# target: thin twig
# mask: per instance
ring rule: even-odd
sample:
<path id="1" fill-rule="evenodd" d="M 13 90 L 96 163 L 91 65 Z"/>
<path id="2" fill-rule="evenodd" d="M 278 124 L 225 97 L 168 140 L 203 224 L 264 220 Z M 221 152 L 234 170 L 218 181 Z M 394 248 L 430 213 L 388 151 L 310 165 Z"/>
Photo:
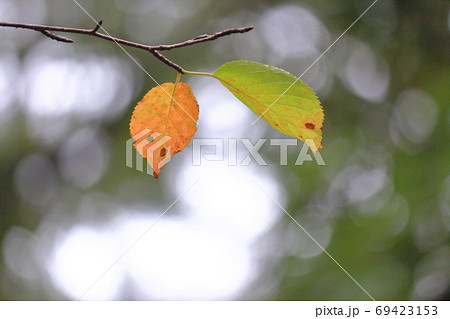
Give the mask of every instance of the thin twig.
<path id="1" fill-rule="evenodd" d="M 206 34 L 198 36 L 190 40 L 185 41 L 180 43 L 169 45 L 164 45 L 154 46 L 154 50 L 158 50 L 160 51 L 173 49 L 187 46 L 192 45 L 199 43 L 215 40 L 222 37 L 233 34 L 240 33 L 245 33 L 250 31 L 255 27 L 250 26 L 248 27 L 227 29 L 216 33 L 211 35 Z"/>
<path id="2" fill-rule="evenodd" d="M 94 29 L 92 29 L 92 33 L 94 34 L 98 31 L 101 26 L 103 22 L 102 20 L 98 22 Z"/>
<path id="3" fill-rule="evenodd" d="M 68 43 L 72 43 L 75 41 L 69 38 L 60 36 L 53 33 L 49 31 L 45 30 L 41 30 L 40 32 L 46 36 L 52 39 L 61 42 Z"/>
<path id="4" fill-rule="evenodd" d="M 204 34 L 183 42 L 169 45 L 158 45 L 154 46 L 137 43 L 103 34 L 98 32 L 102 25 L 102 21 L 99 21 L 93 29 L 83 29 L 63 27 L 30 24 L 14 23 L 0 22 L 0 27 L 8 27 L 26 29 L 37 31 L 54 40 L 67 43 L 72 43 L 74 40 L 56 34 L 53 32 L 58 32 L 89 35 L 128 46 L 147 51 L 151 53 L 165 64 L 177 70 L 177 72 L 184 73 L 181 67 L 168 59 L 157 51 L 166 51 L 196 44 L 209 41 L 212 41 L 225 36 L 238 33 L 243 33 L 253 30 L 252 26 L 241 28 L 236 28 L 228 29 L 212 34 L 213 35 Z"/>
<path id="5" fill-rule="evenodd" d="M 157 51 L 156 50 L 152 50 L 151 53 L 160 60 L 167 65 L 173 68 L 178 72 L 184 74 L 184 70 L 177 64 L 173 62 L 167 58 Z"/>

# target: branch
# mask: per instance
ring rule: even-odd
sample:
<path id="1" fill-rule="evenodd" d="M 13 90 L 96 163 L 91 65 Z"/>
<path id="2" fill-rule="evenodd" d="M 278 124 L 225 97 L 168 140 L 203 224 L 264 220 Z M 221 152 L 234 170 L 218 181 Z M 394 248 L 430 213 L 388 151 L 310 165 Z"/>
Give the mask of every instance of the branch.
<path id="1" fill-rule="evenodd" d="M 248 27 L 227 29 L 216 33 L 211 35 L 206 34 L 198 36 L 190 40 L 185 41 L 180 43 L 169 45 L 164 45 L 154 46 L 154 49 L 159 51 L 168 50 L 193 45 L 199 43 L 215 40 L 221 37 L 237 33 L 245 33 L 250 31 L 255 27 L 250 26 Z"/>
<path id="2" fill-rule="evenodd" d="M 179 72 L 184 73 L 181 67 L 168 59 L 157 51 L 166 51 L 196 44 L 209 41 L 212 41 L 225 36 L 237 33 L 244 33 L 252 30 L 254 27 L 237 28 L 227 29 L 211 35 L 205 34 L 183 42 L 169 45 L 158 45 L 154 46 L 141 44 L 110 36 L 109 34 L 104 34 L 97 32 L 101 28 L 106 33 L 107 33 L 101 26 L 103 21 L 99 21 L 93 29 L 83 29 L 62 27 L 30 24 L 12 23 L 0 22 L 0 27 L 8 27 L 26 29 L 37 31 L 54 40 L 66 43 L 73 43 L 74 40 L 56 34 L 53 32 L 59 32 L 77 34 L 82 34 L 96 37 L 123 45 L 132 47 L 150 52 L 157 58 L 167 65 L 173 68 Z"/>
<path id="3" fill-rule="evenodd" d="M 151 51 L 151 53 L 157 58 L 167 65 L 173 68 L 178 72 L 183 74 L 185 73 L 183 69 L 178 65 L 167 58 L 157 51 L 155 50 Z"/>
<path id="4" fill-rule="evenodd" d="M 40 32 L 46 36 L 54 40 L 67 43 L 73 43 L 74 41 L 72 39 L 60 36 L 46 30 L 41 30 Z"/>

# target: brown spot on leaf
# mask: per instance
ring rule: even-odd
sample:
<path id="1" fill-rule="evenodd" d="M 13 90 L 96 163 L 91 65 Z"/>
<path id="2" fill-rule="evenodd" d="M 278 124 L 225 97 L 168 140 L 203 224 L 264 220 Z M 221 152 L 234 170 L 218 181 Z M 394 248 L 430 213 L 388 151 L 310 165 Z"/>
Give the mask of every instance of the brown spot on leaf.
<path id="1" fill-rule="evenodd" d="M 315 125 L 311 123 L 305 123 L 305 127 L 309 129 L 314 129 L 315 127 Z"/>

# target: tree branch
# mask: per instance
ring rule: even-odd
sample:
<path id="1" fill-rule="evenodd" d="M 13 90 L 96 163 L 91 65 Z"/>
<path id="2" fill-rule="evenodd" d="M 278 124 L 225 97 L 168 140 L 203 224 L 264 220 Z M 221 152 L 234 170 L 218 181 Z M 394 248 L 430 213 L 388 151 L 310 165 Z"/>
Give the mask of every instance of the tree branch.
<path id="1" fill-rule="evenodd" d="M 72 43 L 75 41 L 69 38 L 60 36 L 53 33 L 49 31 L 45 30 L 41 30 L 40 32 L 46 36 L 54 40 L 67 43 Z"/>
<path id="2" fill-rule="evenodd" d="M 178 65 L 167 58 L 157 51 L 155 50 L 154 50 L 150 52 L 157 58 L 167 65 L 173 68 L 178 72 L 184 74 L 184 70 Z"/>
<path id="3" fill-rule="evenodd" d="M 74 43 L 72 39 L 55 34 L 54 32 L 70 33 L 75 34 L 82 34 L 96 37 L 134 48 L 141 49 L 150 52 L 157 58 L 167 65 L 173 68 L 179 72 L 184 73 L 181 67 L 168 59 L 157 51 L 166 51 L 196 44 L 209 41 L 212 41 L 225 36 L 237 33 L 244 33 L 252 30 L 255 27 L 249 26 L 250 27 L 228 29 L 215 33 L 211 35 L 205 34 L 183 42 L 167 45 L 161 45 L 151 46 L 129 41 L 111 36 L 107 34 L 98 33 L 99 28 L 106 32 L 101 26 L 103 21 L 99 21 L 93 29 L 83 29 L 41 25 L 32 24 L 12 23 L 0 22 L 0 27 L 8 27 L 25 29 L 37 31 L 54 40 L 66 43 Z"/>
<path id="4" fill-rule="evenodd" d="M 158 51 L 168 50 L 193 45 L 199 43 L 215 40 L 221 37 L 237 33 L 245 33 L 250 31 L 255 27 L 250 26 L 248 27 L 227 29 L 216 33 L 211 35 L 206 34 L 198 36 L 190 40 L 185 41 L 180 43 L 169 45 L 164 45 L 154 46 L 154 50 L 160 50 Z"/>

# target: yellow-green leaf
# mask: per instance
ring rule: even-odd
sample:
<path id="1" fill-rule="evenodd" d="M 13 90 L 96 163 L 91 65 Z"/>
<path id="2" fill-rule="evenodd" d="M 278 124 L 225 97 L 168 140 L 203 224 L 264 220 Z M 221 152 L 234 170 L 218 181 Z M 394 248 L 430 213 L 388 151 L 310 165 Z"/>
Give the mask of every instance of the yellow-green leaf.
<path id="1" fill-rule="evenodd" d="M 255 62 L 247 61 L 234 61 L 223 65 L 212 74 L 239 99 L 255 113 L 277 130 L 287 135 L 298 138 L 306 142 L 312 150 L 316 151 L 322 148 L 322 129 L 324 114 L 320 102 L 310 87 L 291 74 L 281 69 Z"/>
<path id="2" fill-rule="evenodd" d="M 137 105 L 134 110 L 130 123 L 130 130 L 131 136 L 137 141 L 134 145 L 141 155 L 146 158 L 149 164 L 153 169 L 155 179 L 159 174 L 162 166 L 171 156 L 185 148 L 189 144 L 197 129 L 196 124 L 199 112 L 198 104 L 189 85 L 185 83 L 165 83 L 157 87 L 152 88 Z"/>

